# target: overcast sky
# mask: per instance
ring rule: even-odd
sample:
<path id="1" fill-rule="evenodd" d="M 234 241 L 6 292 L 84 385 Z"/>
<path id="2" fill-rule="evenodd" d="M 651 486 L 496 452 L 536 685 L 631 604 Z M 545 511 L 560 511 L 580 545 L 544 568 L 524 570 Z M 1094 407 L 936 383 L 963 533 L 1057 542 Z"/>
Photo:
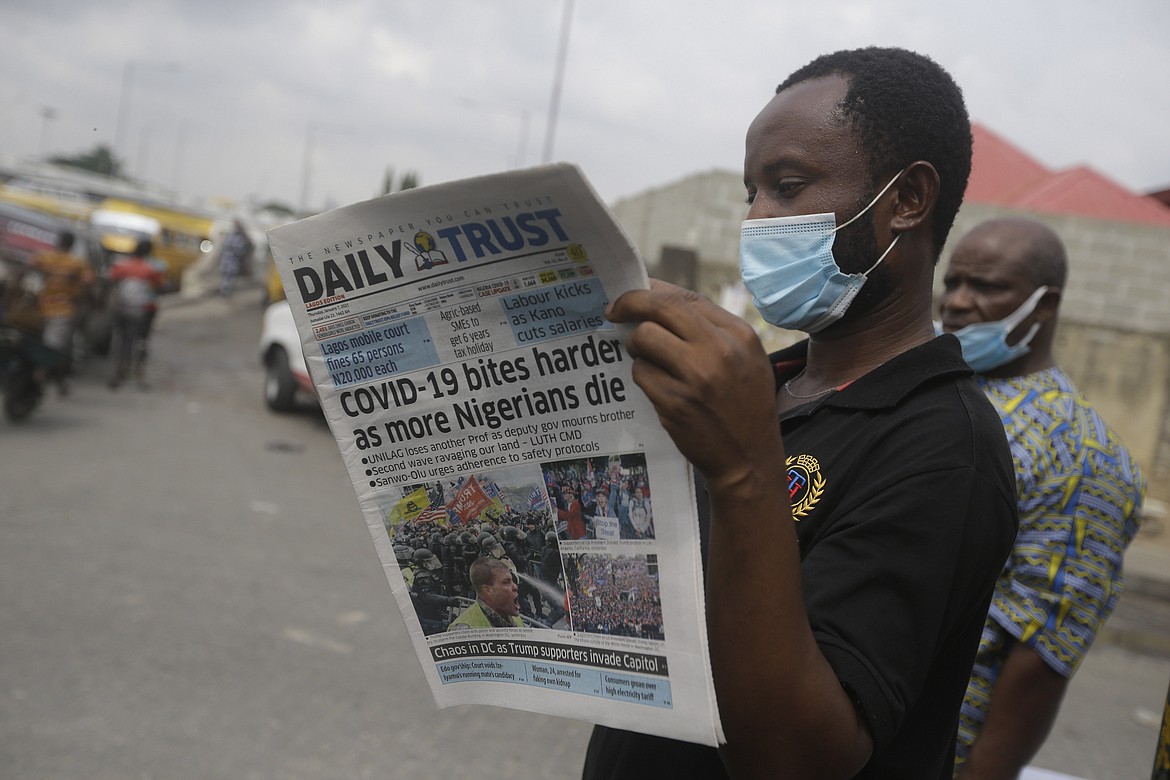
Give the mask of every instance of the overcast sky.
<path id="1" fill-rule="evenodd" d="M 386 168 L 417 171 L 424 185 L 542 162 L 564 0 L 334 0 L 323 2 L 225 0 L 4 0 L 0 5 L 0 159 L 87 151 L 98 143 L 114 144 L 134 175 L 194 196 L 272 199 L 299 206 L 306 188 L 313 209 L 377 195 Z M 552 158 L 578 163 L 607 201 L 713 168 L 740 170 L 745 127 L 787 74 L 822 52 L 867 45 L 896 45 L 924 52 L 948 69 L 963 88 L 971 115 L 1054 169 L 1085 163 L 1139 192 L 1170 187 L 1170 88 L 1170 2 L 1166 0 L 813 0 L 576 0 Z"/>

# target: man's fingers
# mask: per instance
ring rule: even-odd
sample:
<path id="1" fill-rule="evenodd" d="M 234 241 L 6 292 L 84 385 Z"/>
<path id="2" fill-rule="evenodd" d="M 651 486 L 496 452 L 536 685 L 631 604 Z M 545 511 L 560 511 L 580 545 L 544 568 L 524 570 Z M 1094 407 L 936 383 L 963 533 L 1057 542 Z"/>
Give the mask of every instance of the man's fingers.
<path id="1" fill-rule="evenodd" d="M 648 321 L 655 322 L 684 340 L 698 339 L 712 324 L 725 327 L 731 322 L 737 319 L 706 298 L 692 291 L 657 280 L 651 280 L 651 288 L 647 290 L 630 290 L 611 304 L 607 311 L 607 317 L 613 322 L 627 322 Z"/>
<path id="2" fill-rule="evenodd" d="M 632 370 L 632 377 L 635 382 L 643 391 L 656 408 L 666 407 L 673 413 L 677 405 L 677 400 L 681 391 L 686 385 L 666 368 L 657 363 L 648 360 L 640 359 L 635 361 Z"/>

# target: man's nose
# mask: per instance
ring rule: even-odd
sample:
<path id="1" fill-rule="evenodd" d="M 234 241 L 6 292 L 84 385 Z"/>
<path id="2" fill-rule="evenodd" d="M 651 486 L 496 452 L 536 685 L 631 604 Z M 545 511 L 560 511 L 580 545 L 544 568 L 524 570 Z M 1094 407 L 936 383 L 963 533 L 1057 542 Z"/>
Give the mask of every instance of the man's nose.
<path id="1" fill-rule="evenodd" d="M 944 292 L 940 302 L 940 309 L 943 311 L 964 311 L 973 307 L 973 301 L 969 288 L 966 284 L 962 284 Z"/>

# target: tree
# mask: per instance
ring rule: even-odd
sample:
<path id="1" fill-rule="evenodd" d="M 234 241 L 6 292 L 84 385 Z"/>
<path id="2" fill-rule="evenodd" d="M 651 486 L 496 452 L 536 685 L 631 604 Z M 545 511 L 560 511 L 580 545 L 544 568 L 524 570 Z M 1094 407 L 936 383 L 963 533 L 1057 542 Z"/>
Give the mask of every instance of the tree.
<path id="1" fill-rule="evenodd" d="M 71 156 L 57 156 L 50 158 L 50 162 L 58 165 L 75 168 L 122 179 L 126 178 L 124 162 L 116 157 L 111 148 L 103 144 L 98 144 L 91 151 Z"/>
<path id="2" fill-rule="evenodd" d="M 388 166 L 385 170 L 381 190 L 382 195 L 388 194 L 395 191 L 402 191 L 415 188 L 419 186 L 419 177 L 416 171 L 408 171 L 404 173 L 400 180 L 396 190 L 394 186 L 394 173 L 393 168 Z"/>
<path id="3" fill-rule="evenodd" d="M 264 203 L 260 206 L 261 210 L 268 211 L 280 215 L 292 218 L 296 218 L 296 212 L 291 206 L 279 201 L 272 200 Z"/>

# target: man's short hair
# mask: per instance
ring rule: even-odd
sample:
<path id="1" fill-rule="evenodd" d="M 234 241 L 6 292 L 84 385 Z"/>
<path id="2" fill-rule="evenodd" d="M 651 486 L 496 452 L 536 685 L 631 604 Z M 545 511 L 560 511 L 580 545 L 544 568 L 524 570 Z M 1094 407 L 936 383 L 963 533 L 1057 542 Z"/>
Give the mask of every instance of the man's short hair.
<path id="1" fill-rule="evenodd" d="M 870 174 L 875 186 L 912 162 L 924 160 L 932 164 L 940 176 L 940 189 L 933 216 L 932 233 L 936 262 L 960 206 L 970 173 L 972 144 L 970 122 L 960 88 L 945 70 L 926 56 L 898 48 L 870 47 L 822 55 L 796 71 L 777 87 L 777 93 L 804 81 L 836 74 L 848 80 L 849 88 L 840 105 L 844 120 L 850 122 L 869 158 Z"/>
<path id="2" fill-rule="evenodd" d="M 153 249 L 153 245 L 151 241 L 147 239 L 138 240 L 135 250 L 135 256 L 146 257 L 150 255 Z"/>
<path id="3" fill-rule="evenodd" d="M 1026 266 L 1031 280 L 1037 287 L 1045 286 L 1063 289 L 1066 285 L 1068 269 L 1066 250 L 1058 235 L 1053 230 L 1034 237 L 1027 248 L 1027 261 Z"/>
<path id="4" fill-rule="evenodd" d="M 75 242 L 75 235 L 70 231 L 65 230 L 60 233 L 57 240 L 57 245 L 58 249 L 64 252 L 69 252 L 72 248 Z"/>
<path id="5" fill-rule="evenodd" d="M 1058 233 L 1047 223 L 1031 217 L 1003 216 L 981 222 L 969 230 L 959 243 L 966 241 L 968 236 L 979 236 L 985 233 L 993 233 L 1000 242 L 1010 243 L 1011 250 L 999 259 L 1009 257 L 1013 270 L 1025 275 L 1030 283 L 1037 288 L 1043 286 L 1063 289 L 1067 283 L 1068 265 L 1066 249 Z"/>
<path id="6" fill-rule="evenodd" d="M 511 576 L 511 569 L 499 559 L 484 556 L 476 559 L 469 568 L 469 577 L 474 590 L 478 593 L 481 587 L 494 584 L 497 578 L 497 572 L 503 570 Z"/>

